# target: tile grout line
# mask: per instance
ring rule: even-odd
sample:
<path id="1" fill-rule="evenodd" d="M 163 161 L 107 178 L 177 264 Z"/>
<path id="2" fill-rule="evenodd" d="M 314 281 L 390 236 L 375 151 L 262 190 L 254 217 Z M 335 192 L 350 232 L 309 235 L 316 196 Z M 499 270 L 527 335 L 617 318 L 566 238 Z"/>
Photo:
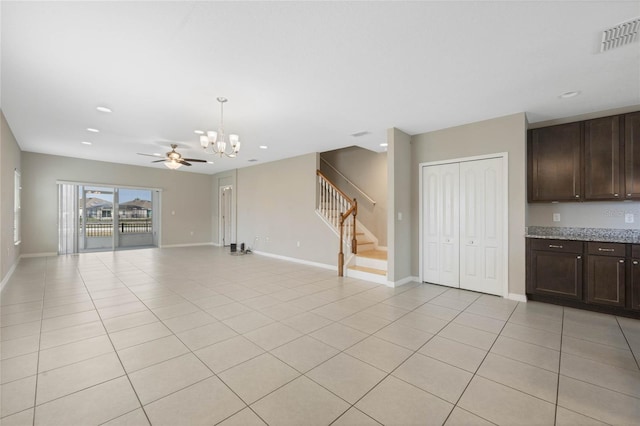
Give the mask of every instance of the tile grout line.
<path id="1" fill-rule="evenodd" d="M 100 320 L 102 326 L 117 358 L 127 379 L 146 418 L 150 425 L 151 422 L 146 411 L 134 386 L 125 368 L 121 358 L 104 324 L 104 321 L 101 314 L 96 306 L 93 298 L 79 267 L 78 272 L 85 288 L 88 294 Z M 107 269 L 111 270 L 99 257 L 98 258 Z M 128 288 L 120 279 L 117 280 L 124 285 Z M 109 421 L 113 419 L 107 420 Z"/>
<path id="2" fill-rule="evenodd" d="M 41 345 L 42 335 L 42 326 L 44 311 L 44 301 L 46 296 L 47 284 L 47 268 L 48 258 L 45 258 L 44 264 L 44 270 L 42 296 L 42 306 L 40 324 L 40 332 L 38 338 L 38 346 L 36 367 L 35 382 L 33 409 L 32 426 L 35 426 L 36 410 L 37 406 L 38 384 L 39 380 L 40 358 Z"/>
<path id="3" fill-rule="evenodd" d="M 636 356 L 624 330 L 617 316 L 614 317 L 626 342 L 639 370 L 640 370 L 640 367 L 639 356 Z"/>

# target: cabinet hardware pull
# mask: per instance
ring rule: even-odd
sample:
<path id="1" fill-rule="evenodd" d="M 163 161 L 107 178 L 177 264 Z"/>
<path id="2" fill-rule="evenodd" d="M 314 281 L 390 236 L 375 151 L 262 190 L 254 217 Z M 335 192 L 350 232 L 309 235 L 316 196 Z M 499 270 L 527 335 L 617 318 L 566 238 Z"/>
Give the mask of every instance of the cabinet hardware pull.
<path id="1" fill-rule="evenodd" d="M 549 244 L 549 248 L 557 248 L 561 249 L 564 247 L 561 245 L 557 245 Z"/>
<path id="2" fill-rule="evenodd" d="M 633 261 L 634 266 L 635 265 L 638 265 L 640 263 L 637 261 Z"/>
<path id="3" fill-rule="evenodd" d="M 598 251 L 603 252 L 614 252 L 615 250 L 615 249 L 599 248 L 598 247 Z"/>
<path id="4" fill-rule="evenodd" d="M 616 193 L 615 194 L 614 192 L 614 196 L 617 197 L 620 195 Z"/>
<path id="5" fill-rule="evenodd" d="M 581 258 L 581 256 L 577 256 L 577 259 L 580 260 Z"/>
<path id="6" fill-rule="evenodd" d="M 624 263 L 625 262 L 622 258 L 620 261 L 619 259 L 619 263 Z"/>
<path id="7" fill-rule="evenodd" d="M 627 195 L 628 197 L 632 197 L 630 196 L 633 194 L 629 193 Z"/>
<path id="8" fill-rule="evenodd" d="M 575 196 L 575 198 L 579 198 L 580 197 L 577 193 Z"/>

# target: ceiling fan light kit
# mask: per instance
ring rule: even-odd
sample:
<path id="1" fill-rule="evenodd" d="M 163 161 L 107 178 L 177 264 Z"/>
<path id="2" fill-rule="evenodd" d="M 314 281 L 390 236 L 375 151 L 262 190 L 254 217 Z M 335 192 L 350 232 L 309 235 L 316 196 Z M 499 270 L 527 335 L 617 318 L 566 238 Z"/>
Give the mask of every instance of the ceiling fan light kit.
<path id="1" fill-rule="evenodd" d="M 207 160 L 188 158 L 183 158 L 181 154 L 176 151 L 177 144 L 171 144 L 172 150 L 166 153 L 164 159 L 157 160 L 151 162 L 154 163 L 163 162 L 166 167 L 173 170 L 179 169 L 182 166 L 191 166 L 191 162 L 207 163 Z M 156 154 L 152 154 L 138 153 L 138 155 L 150 156 L 155 157 L 159 156 Z"/>
<path id="2" fill-rule="evenodd" d="M 240 149 L 240 145 L 239 136 L 236 134 L 228 134 L 228 144 L 225 138 L 223 115 L 223 111 L 224 103 L 228 102 L 227 98 L 222 97 L 218 97 L 217 100 L 220 104 L 220 124 L 217 131 L 207 131 L 205 135 L 200 135 L 200 144 L 205 151 L 210 147 L 213 154 L 220 156 L 218 157 L 226 156 L 230 158 L 236 157 Z M 230 148 L 230 152 L 227 152 L 227 144 Z"/>

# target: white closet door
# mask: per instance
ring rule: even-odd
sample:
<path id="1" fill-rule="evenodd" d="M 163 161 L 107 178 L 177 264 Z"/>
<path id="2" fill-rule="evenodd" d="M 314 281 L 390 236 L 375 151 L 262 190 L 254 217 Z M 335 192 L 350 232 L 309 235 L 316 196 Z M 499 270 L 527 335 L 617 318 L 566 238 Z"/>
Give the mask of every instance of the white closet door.
<path id="1" fill-rule="evenodd" d="M 427 282 L 456 287 L 459 287 L 459 163 L 449 164 L 425 167 L 423 171 L 423 254 L 423 279 Z"/>
<path id="2" fill-rule="evenodd" d="M 502 258 L 503 201 L 502 158 L 485 159 L 460 163 L 460 192 L 461 202 L 460 239 L 461 243 L 460 260 L 460 288 L 498 295 L 502 295 L 503 287 L 502 266 L 501 262 Z"/>

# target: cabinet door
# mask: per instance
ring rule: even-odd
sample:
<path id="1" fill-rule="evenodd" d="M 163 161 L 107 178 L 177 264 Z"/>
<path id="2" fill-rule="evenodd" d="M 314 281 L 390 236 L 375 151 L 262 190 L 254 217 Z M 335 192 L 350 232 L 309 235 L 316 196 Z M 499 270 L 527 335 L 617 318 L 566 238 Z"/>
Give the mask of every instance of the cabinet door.
<path id="1" fill-rule="evenodd" d="M 640 310 L 640 259 L 632 259 L 631 272 L 629 287 L 630 291 L 631 309 Z"/>
<path id="2" fill-rule="evenodd" d="M 587 263 L 587 302 L 590 303 L 624 307 L 625 303 L 625 260 L 621 258 L 612 256 L 593 256 L 589 255 Z"/>
<path id="3" fill-rule="evenodd" d="M 634 113 L 626 114 L 624 118 L 625 136 L 625 199 L 640 199 L 640 111 Z"/>
<path id="4" fill-rule="evenodd" d="M 579 201 L 582 193 L 581 164 L 581 132 L 582 126 L 579 122 L 531 130 L 529 134 L 528 149 L 528 193 L 529 201 Z"/>
<path id="5" fill-rule="evenodd" d="M 529 291 L 533 293 L 556 296 L 566 298 L 578 300 L 582 300 L 582 276 L 583 264 L 581 255 L 573 253 L 553 252 L 547 251 L 531 250 L 530 267 L 531 278 Z"/>
<path id="6" fill-rule="evenodd" d="M 621 115 L 585 121 L 584 126 L 585 200 L 615 200 L 624 198 L 624 176 L 622 162 L 623 145 L 620 130 L 620 123 Z"/>

